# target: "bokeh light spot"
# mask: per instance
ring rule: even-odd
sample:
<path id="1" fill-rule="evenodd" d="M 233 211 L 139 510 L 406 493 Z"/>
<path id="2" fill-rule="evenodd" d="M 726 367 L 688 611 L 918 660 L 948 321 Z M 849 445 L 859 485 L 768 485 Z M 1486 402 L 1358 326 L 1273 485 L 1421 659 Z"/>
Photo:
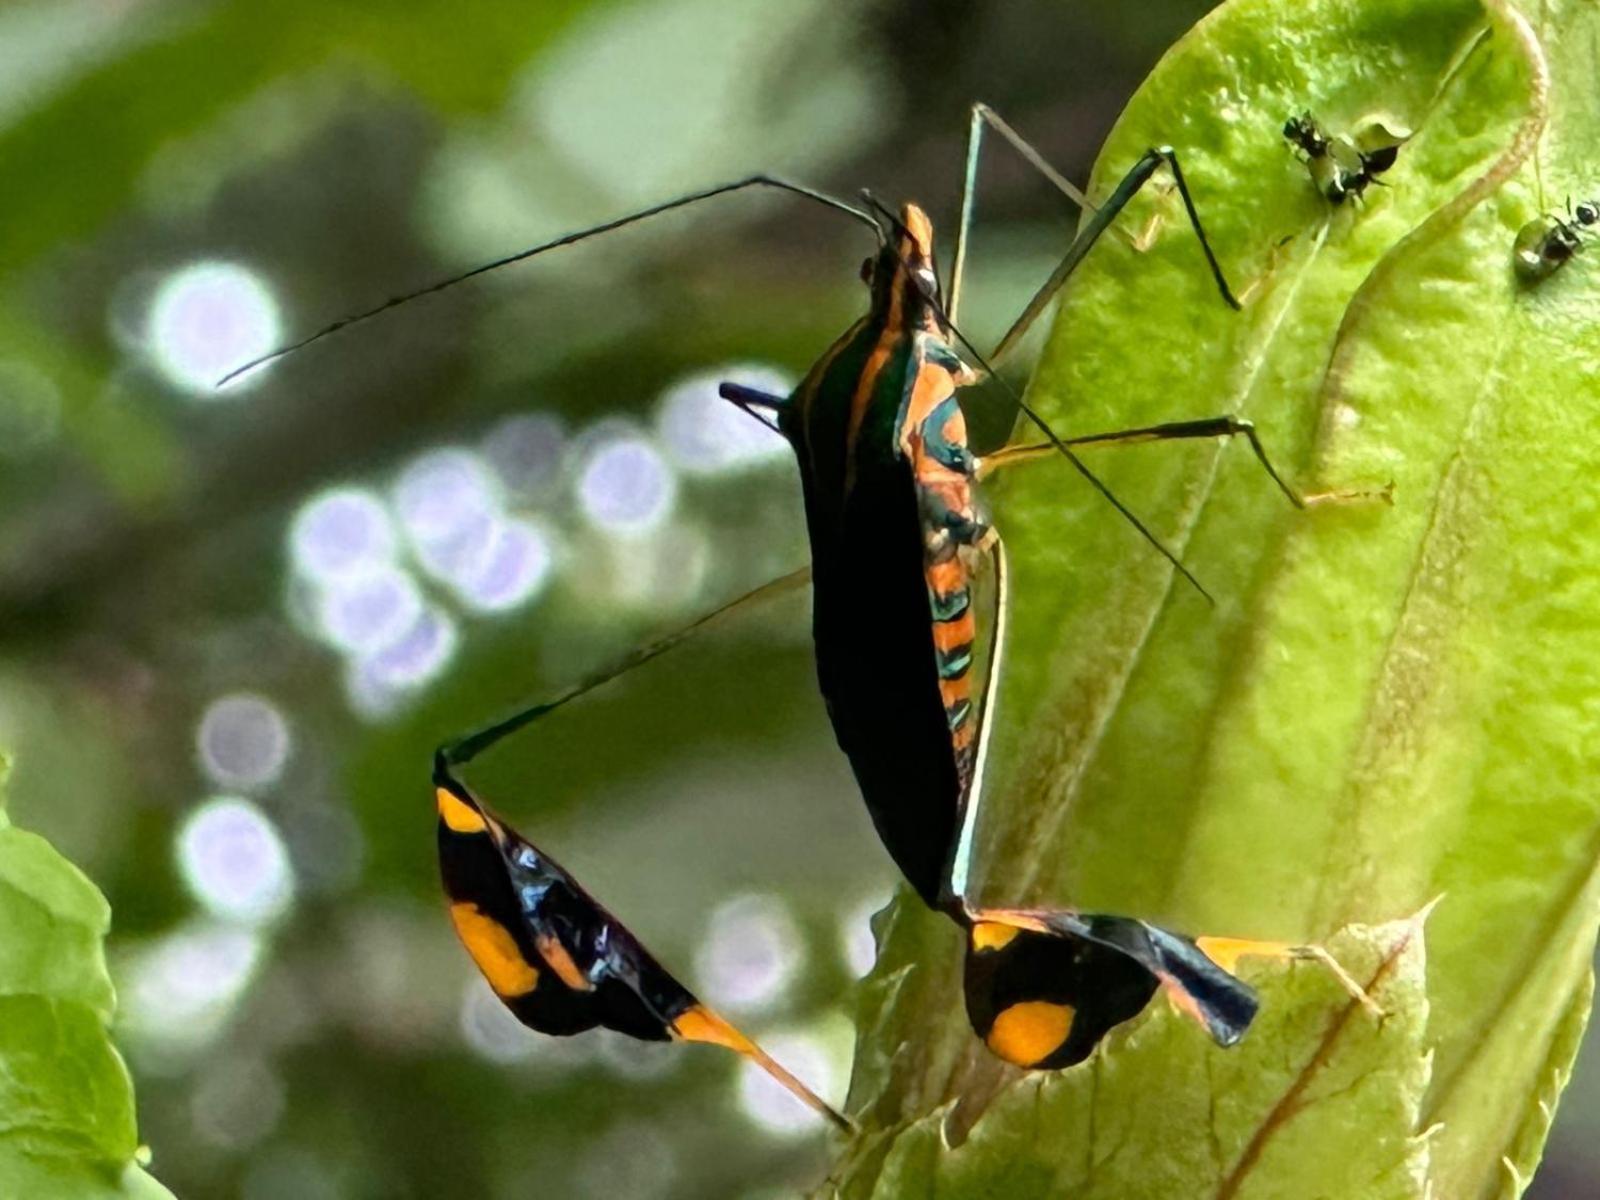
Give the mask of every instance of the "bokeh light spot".
<path id="1" fill-rule="evenodd" d="M 193 1083 L 190 1092 L 191 1125 L 205 1141 L 224 1150 L 236 1152 L 249 1149 L 271 1133 L 281 1119 L 285 1108 L 286 1092 L 284 1082 L 268 1063 L 257 1057 L 229 1057 L 208 1065 Z"/>
<path id="2" fill-rule="evenodd" d="M 427 541 L 414 543 L 414 550 L 418 563 L 433 578 L 457 588 L 475 579 L 488 570 L 505 518 L 497 512 L 488 511 L 468 515 L 450 535 Z"/>
<path id="3" fill-rule="evenodd" d="M 244 1176 L 241 1187 L 241 1200 L 338 1200 L 349 1195 L 332 1170 L 317 1153 L 304 1147 L 272 1147 L 253 1158 Z"/>
<path id="4" fill-rule="evenodd" d="M 649 1042 L 630 1037 L 612 1030 L 602 1029 L 594 1032 L 598 1060 L 608 1070 L 620 1078 L 637 1081 L 659 1079 L 676 1070 L 683 1061 L 679 1046 L 669 1042 Z"/>
<path id="5" fill-rule="evenodd" d="M 279 708 L 266 698 L 252 693 L 237 693 L 217 699 L 205 711 L 198 726 L 196 741 L 198 759 L 202 770 L 212 782 L 224 787 L 255 788 L 270 784 L 280 776 L 291 749 L 291 738 L 287 722 Z"/>
<path id="6" fill-rule="evenodd" d="M 888 897 L 868 897 L 850 908 L 840 919 L 839 940 L 842 956 L 851 973 L 858 978 L 867 975 L 876 963 L 877 951 L 876 940 L 872 927 L 872 918 L 889 903 Z"/>
<path id="7" fill-rule="evenodd" d="M 205 1044 L 220 1031 L 235 1002 L 254 977 L 262 956 L 261 935 L 244 927 L 207 922 L 187 926 L 167 935 L 138 955 L 128 972 L 124 1016 L 131 1034 L 155 1054 L 179 1052 Z"/>
<path id="8" fill-rule="evenodd" d="M 462 994 L 459 1021 L 462 1037 L 470 1049 L 488 1061 L 503 1065 L 522 1063 L 534 1057 L 539 1048 L 539 1036 L 518 1021 L 479 976 L 470 979 Z"/>
<path id="9" fill-rule="evenodd" d="M 347 576 L 391 563 L 396 551 L 396 536 L 390 515 L 381 498 L 367 489 L 341 488 L 322 493 L 306 503 L 293 520 L 289 533 L 290 553 L 295 569 L 318 583 Z"/>
<path id="10" fill-rule="evenodd" d="M 409 694 L 409 689 L 396 686 L 382 678 L 380 673 L 374 671 L 368 660 L 352 659 L 347 662 L 345 673 L 345 690 L 347 703 L 352 711 L 366 722 L 379 723 L 392 719 L 401 711 Z"/>
<path id="11" fill-rule="evenodd" d="M 397 567 L 383 567 L 327 583 L 318 598 L 319 624 L 323 634 L 330 643 L 344 652 L 358 654 L 377 652 L 396 643 L 414 628 L 424 613 L 424 601 L 419 588 L 409 573 Z"/>
<path id="12" fill-rule="evenodd" d="M 489 431 L 482 443 L 482 452 L 506 490 L 524 500 L 539 500 L 548 497 L 561 477 L 567 440 L 564 424 L 556 415 L 545 413 L 523 413 L 504 418 Z"/>
<path id="13" fill-rule="evenodd" d="M 773 896 L 748 894 L 725 901 L 713 912 L 696 958 L 696 973 L 705 995 L 716 1006 L 750 1012 L 770 1007 L 804 963 L 805 949 L 802 935 L 784 902 Z"/>
<path id="14" fill-rule="evenodd" d="M 482 612 L 506 611 L 527 602 L 541 590 L 553 566 L 553 553 L 548 537 L 540 527 L 528 521 L 512 518 L 495 523 L 494 538 L 478 570 L 471 575 L 455 580 L 456 589 L 467 606 Z"/>
<path id="15" fill-rule="evenodd" d="M 469 450 L 448 447 L 428 451 L 414 459 L 402 472 L 392 491 L 393 503 L 403 528 L 419 549 L 441 545 L 456 539 L 484 517 L 497 514 L 500 506 L 496 483 L 482 458 Z"/>
<path id="16" fill-rule="evenodd" d="M 653 1125 L 635 1121 L 613 1127 L 588 1146 L 578 1167 L 578 1186 L 574 1194 L 595 1197 L 627 1197 L 631 1200 L 656 1200 L 674 1193 L 679 1169 L 672 1139 Z"/>
<path id="17" fill-rule="evenodd" d="M 437 608 L 425 608 L 411 628 L 395 642 L 372 654 L 351 659 L 346 673 L 346 694 L 352 709 L 365 720 L 381 721 L 395 714 L 413 693 L 442 671 L 454 654 L 460 636 L 455 621 Z"/>
<path id="18" fill-rule="evenodd" d="M 676 520 L 644 543 L 626 545 L 612 561 L 611 596 L 616 603 L 662 613 L 691 610 L 697 606 L 702 597 L 705 580 L 717 555 L 712 541 L 703 526 Z"/>
<path id="19" fill-rule="evenodd" d="M 775 369 L 754 365 L 736 365 L 693 375 L 672 386 L 661 397 L 656 416 L 656 431 L 673 464 L 690 475 L 712 475 L 786 456 L 788 444 L 782 436 L 719 395 L 718 386 L 726 380 L 782 397 L 788 395 L 794 385 L 789 377 Z"/>
<path id="20" fill-rule="evenodd" d="M 216 388 L 217 380 L 228 371 L 273 349 L 282 334 L 278 305 L 269 289 L 255 272 L 239 264 L 223 261 L 199 261 L 170 273 L 157 288 L 151 302 L 146 325 L 146 345 L 156 367 L 170 383 L 198 398 L 210 400 L 235 396 L 263 378 L 265 368 L 253 370 L 224 388 Z"/>
<path id="21" fill-rule="evenodd" d="M 281 809 L 281 826 L 296 872 L 297 883 L 306 890 L 331 896 L 347 891 L 359 881 L 365 856 L 365 840 L 359 822 L 346 807 L 329 803 L 301 802 Z"/>
<path id="22" fill-rule="evenodd" d="M 653 444 L 637 436 L 620 436 L 599 441 L 592 448 L 579 476 L 578 489 L 580 505 L 589 520 L 608 532 L 632 536 L 647 533 L 660 525 L 671 514 L 678 486 L 671 468 Z"/>
<path id="23" fill-rule="evenodd" d="M 423 611 L 410 629 L 396 641 L 377 653 L 361 660 L 380 684 L 402 689 L 416 687 L 435 677 L 447 663 L 454 652 L 458 636 L 455 621 L 434 607 Z"/>
<path id="24" fill-rule="evenodd" d="M 31 363 L 21 359 L 0 361 L 0 458 L 21 459 L 51 443 L 59 432 L 61 421 L 61 393 L 55 382 Z"/>
<path id="25" fill-rule="evenodd" d="M 234 797 L 217 797 L 194 809 L 179 832 L 177 847 L 180 872 L 192 894 L 213 916 L 248 923 L 265 922 L 283 913 L 293 896 L 294 880 L 286 849 L 274 825 L 253 803 Z"/>

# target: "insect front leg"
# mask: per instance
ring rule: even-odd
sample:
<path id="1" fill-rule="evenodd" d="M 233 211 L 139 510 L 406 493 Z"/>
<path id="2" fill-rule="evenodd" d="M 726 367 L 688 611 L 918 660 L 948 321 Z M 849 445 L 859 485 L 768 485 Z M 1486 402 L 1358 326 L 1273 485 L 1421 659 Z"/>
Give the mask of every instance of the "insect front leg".
<path id="1" fill-rule="evenodd" d="M 953 324 L 957 319 L 971 226 L 975 213 L 978 172 L 985 128 L 993 129 L 1028 163 L 1080 210 L 1094 211 L 1096 207 L 1083 192 L 1053 168 L 1047 160 L 1008 123 L 986 104 L 978 101 L 971 109 L 960 216 L 957 227 L 948 294 L 947 316 Z"/>
<path id="2" fill-rule="evenodd" d="M 988 357 L 991 363 L 998 361 L 1017 344 L 1043 312 L 1096 243 L 1131 200 L 1163 165 L 1169 168 L 1218 290 L 1224 302 L 1236 310 L 1242 307 L 1215 255 L 1173 147 L 1163 146 L 1150 148 L 1130 169 L 1100 208 L 1096 209 L 1081 228 L 1054 271 L 1002 337 Z"/>

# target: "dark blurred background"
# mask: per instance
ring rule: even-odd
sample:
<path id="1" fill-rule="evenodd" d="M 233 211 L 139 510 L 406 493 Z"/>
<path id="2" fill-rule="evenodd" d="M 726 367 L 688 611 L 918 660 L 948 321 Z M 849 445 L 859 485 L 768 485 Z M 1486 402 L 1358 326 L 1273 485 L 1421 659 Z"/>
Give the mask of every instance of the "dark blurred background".
<path id="1" fill-rule="evenodd" d="M 157 1174 L 181 1196 L 276 1200 L 376 1197 L 771 1197 L 814 1183 L 829 1146 L 806 1112 L 717 1049 L 531 1036 L 502 1012 L 452 939 L 437 892 L 427 760 L 438 741 L 594 671 L 631 647 L 805 561 L 797 485 L 787 448 L 714 398 L 720 377 L 785 388 L 860 309 L 861 230 L 819 209 L 773 196 L 730 197 L 417 303 L 217 391 L 224 369 L 346 313 L 549 236 L 709 182 L 767 168 L 838 191 L 918 198 L 947 228 L 955 215 L 969 102 L 987 99 L 1079 181 L 1121 106 L 1164 49 L 1210 6 L 1194 0 L 1138 4 L 644 0 L 471 5 L 24 0 L 0 14 L 0 745 L 15 752 L 11 812 L 79 862 L 112 899 L 120 1025 Z M 666 963 L 835 1102 L 848 1085 L 852 982 L 872 961 L 868 919 L 894 882 L 814 693 L 803 594 L 760 606 L 545 721 L 472 771 L 486 797 L 616 910 Z M 984 175 L 968 323 L 992 330 L 1026 297 L 1072 229 L 1071 209 L 1024 164 L 997 146 Z M 1600 1144 L 1600 1070 L 1581 1068 L 1535 1195 L 1585 1196 Z"/>

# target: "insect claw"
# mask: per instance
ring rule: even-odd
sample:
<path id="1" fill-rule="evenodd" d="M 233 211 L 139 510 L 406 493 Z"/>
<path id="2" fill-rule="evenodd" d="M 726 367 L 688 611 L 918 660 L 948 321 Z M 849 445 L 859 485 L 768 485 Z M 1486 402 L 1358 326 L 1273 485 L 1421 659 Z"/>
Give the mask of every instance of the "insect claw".
<path id="1" fill-rule="evenodd" d="M 1288 951 L 1289 957 L 1318 962 L 1326 969 L 1353 999 L 1362 1005 L 1370 1015 L 1380 1020 L 1387 1016 L 1386 1012 L 1358 981 L 1321 945 L 1311 944 L 1291 947 Z"/>

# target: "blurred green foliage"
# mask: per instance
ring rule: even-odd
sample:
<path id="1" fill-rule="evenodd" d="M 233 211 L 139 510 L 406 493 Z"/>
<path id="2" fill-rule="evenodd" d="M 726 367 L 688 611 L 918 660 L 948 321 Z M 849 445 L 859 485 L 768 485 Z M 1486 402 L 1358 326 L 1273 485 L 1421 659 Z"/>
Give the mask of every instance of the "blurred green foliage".
<path id="1" fill-rule="evenodd" d="M 102 945 L 109 922 L 109 907 L 90 882 L 38 837 L 14 828 L 0 810 L 0 1005 L 0 1108 L 5 1114 L 6 1137 L 0 1151 L 0 1191 L 45 1200 L 172 1199 L 134 1161 L 138 1149 L 130 1078 L 107 1033 L 114 1001 Z M 7 768 L 0 758 L 0 783 Z"/>
<path id="2" fill-rule="evenodd" d="M 11 807 L 83 867 L 112 900 L 111 962 L 154 1171 L 176 1194 L 254 1200 L 524 1195 L 771 1196 L 814 1183 L 829 1151 L 819 1131 L 773 1133 L 747 1119 L 733 1065 L 709 1050 L 473 1039 L 476 983 L 439 910 L 425 772 L 431 746 L 528 697 L 558 688 L 642 640 L 803 561 L 796 483 L 781 459 L 722 474 L 679 473 L 670 523 L 641 542 L 599 530 L 574 495 L 586 442 L 616 420 L 660 443 L 657 398 L 686 373 L 753 360 L 798 373 L 858 311 L 859 232 L 779 201 L 729 202 L 425 301 L 285 362 L 250 388 L 213 397 L 165 371 L 149 322 L 160 289 L 196 262 L 242 264 L 271 290 L 287 337 L 444 274 L 710 179 L 765 167 L 835 188 L 916 197 L 949 227 L 970 101 L 993 103 L 1070 177 L 1080 178 L 1137 81 L 1209 4 L 1185 0 L 1085 9 L 1043 1 L 720 4 L 691 0 L 452 5 L 32 2 L 0 10 L 0 166 L 12 182 L 0 243 L 0 743 L 17 752 Z M 839 935 L 893 881 L 815 698 L 803 605 L 766 610 L 627 679 L 487 762 L 475 780 L 509 818 L 557 855 L 693 984 L 718 906 L 740 896 L 778 897 L 795 923 L 803 965 L 778 998 L 736 1014 L 757 1036 L 799 1034 L 833 1058 L 840 1095 L 851 975 Z M 558 486 L 515 507 L 550 533 L 558 567 L 538 599 L 504 614 L 468 611 L 449 588 L 424 579 L 425 600 L 452 616 L 457 640 L 447 668 L 382 717 L 362 715 L 347 662 L 317 635 L 286 548 L 294 517 L 330 486 L 389 491 L 417 454 L 441 446 L 480 447 L 508 414 L 557 415 L 572 435 Z M 177 865 L 180 834 L 210 794 L 245 791 L 285 841 L 298 885 L 289 910 L 237 937 Z M 1074 216 L 1024 166 L 996 156 L 985 181 L 968 322 L 995 330 L 1047 268 Z M 213 701 L 242 691 L 266 697 L 286 720 L 292 746 L 280 773 L 259 783 L 221 782 L 195 744 Z M 233 992 L 162 1005 L 175 981 L 204 985 L 221 951 Z M 1098 513 L 1084 527 L 1122 538 Z"/>

